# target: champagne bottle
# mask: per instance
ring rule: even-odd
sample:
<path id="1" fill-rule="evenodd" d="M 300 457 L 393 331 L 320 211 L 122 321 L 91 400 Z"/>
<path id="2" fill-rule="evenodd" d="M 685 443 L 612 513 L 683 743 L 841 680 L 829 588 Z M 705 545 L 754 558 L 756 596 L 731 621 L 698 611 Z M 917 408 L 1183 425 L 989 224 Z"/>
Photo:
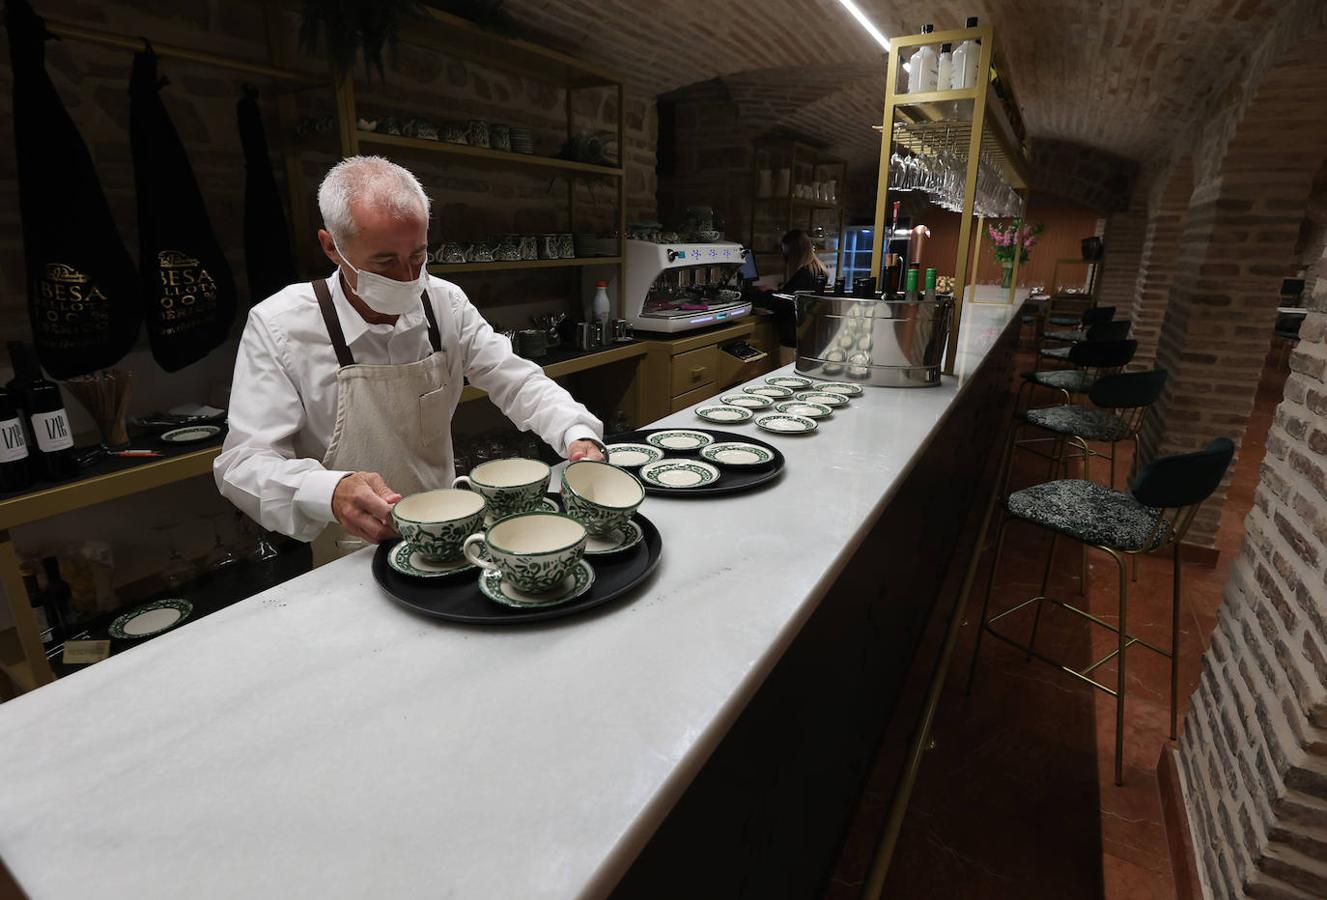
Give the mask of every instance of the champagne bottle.
<path id="1" fill-rule="evenodd" d="M 0 389 L 0 492 L 14 492 L 26 490 L 32 483 L 31 461 L 26 438 L 26 431 L 18 409 L 7 391 Z"/>
<path id="2" fill-rule="evenodd" d="M 910 268 L 907 273 L 905 300 L 911 302 L 915 302 L 919 299 L 918 284 L 918 272 L 917 268 Z"/>
<path id="3" fill-rule="evenodd" d="M 36 470 L 40 476 L 52 481 L 66 480 L 78 476 L 79 469 L 75 455 L 72 431 L 59 386 L 42 375 L 39 365 L 27 346 L 21 342 L 11 341 L 8 346 L 15 374 L 10 393 L 21 398 L 18 404 L 27 418 L 33 439 L 30 449 L 36 463 Z"/>

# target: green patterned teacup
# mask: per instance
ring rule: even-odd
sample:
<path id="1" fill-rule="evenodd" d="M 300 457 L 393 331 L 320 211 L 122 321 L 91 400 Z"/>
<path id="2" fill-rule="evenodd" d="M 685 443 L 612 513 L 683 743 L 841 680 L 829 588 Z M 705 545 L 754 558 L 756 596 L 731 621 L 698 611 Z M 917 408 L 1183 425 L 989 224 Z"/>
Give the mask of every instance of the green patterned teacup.
<path id="1" fill-rule="evenodd" d="M 511 458 L 488 461 L 473 468 L 468 475 L 459 476 L 453 480 L 453 487 L 465 486 L 482 495 L 494 517 L 499 518 L 539 508 L 546 492 L 551 471 L 548 465 L 539 460 Z"/>
<path id="2" fill-rule="evenodd" d="M 462 556 L 464 542 L 468 536 L 483 526 L 486 504 L 482 495 L 469 491 L 452 489 L 438 489 L 410 495 L 399 501 L 392 509 L 393 518 L 401 537 L 426 559 L 435 562 L 444 562 L 458 559 Z"/>
<path id="3" fill-rule="evenodd" d="M 582 523 L 592 535 L 607 535 L 625 526 L 645 498 L 644 488 L 632 473 L 604 462 L 583 460 L 569 464 L 562 473 L 561 486 L 562 503 L 568 514 Z"/>
<path id="4" fill-rule="evenodd" d="M 474 533 L 464 541 L 464 552 L 469 561 L 485 569 L 496 569 L 504 580 L 520 591 L 538 593 L 555 589 L 571 574 L 582 558 L 587 538 L 586 528 L 574 519 L 561 513 L 535 512 L 514 515 L 492 525 L 486 533 Z"/>

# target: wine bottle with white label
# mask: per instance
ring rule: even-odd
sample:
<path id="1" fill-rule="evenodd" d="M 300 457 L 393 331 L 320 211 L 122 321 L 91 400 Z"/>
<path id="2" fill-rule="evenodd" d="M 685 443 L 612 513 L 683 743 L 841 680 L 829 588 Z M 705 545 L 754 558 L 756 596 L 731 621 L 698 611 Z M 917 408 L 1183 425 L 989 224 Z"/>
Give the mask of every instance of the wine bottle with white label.
<path id="1" fill-rule="evenodd" d="M 26 416 L 32 437 L 29 452 L 41 477 L 53 481 L 70 479 L 78 476 L 79 468 L 75 455 L 72 431 L 59 386 L 42 375 L 39 365 L 25 344 L 14 341 L 8 345 L 15 376 L 9 384 L 11 396 L 18 394 L 20 407 Z"/>
<path id="2" fill-rule="evenodd" d="M 12 401 L 7 391 L 0 389 L 0 492 L 13 492 L 25 490 L 32 484 L 31 462 L 26 439 L 26 432 L 17 407 Z"/>

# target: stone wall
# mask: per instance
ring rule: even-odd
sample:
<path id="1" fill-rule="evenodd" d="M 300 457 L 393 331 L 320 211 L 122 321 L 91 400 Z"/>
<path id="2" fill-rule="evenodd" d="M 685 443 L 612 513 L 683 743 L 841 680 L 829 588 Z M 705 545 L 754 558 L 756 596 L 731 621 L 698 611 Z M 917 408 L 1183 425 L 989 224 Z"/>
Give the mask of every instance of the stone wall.
<path id="1" fill-rule="evenodd" d="M 1267 441 L 1267 453 L 1254 505 L 1245 522 L 1247 536 L 1233 570 L 1179 746 L 1184 793 L 1206 895 L 1282 898 L 1327 896 L 1327 662 L 1327 381 L 1327 291 L 1318 291 L 1319 311 L 1311 314 L 1301 330 L 1301 344 L 1291 359 L 1292 372 Z"/>

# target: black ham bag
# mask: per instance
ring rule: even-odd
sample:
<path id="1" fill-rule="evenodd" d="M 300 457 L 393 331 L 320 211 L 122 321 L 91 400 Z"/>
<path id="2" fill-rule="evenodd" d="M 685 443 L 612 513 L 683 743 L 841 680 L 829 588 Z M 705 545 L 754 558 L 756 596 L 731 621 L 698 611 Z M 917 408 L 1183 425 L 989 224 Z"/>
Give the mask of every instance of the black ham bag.
<path id="1" fill-rule="evenodd" d="M 117 228 L 84 141 L 69 116 L 45 68 L 45 41 L 51 38 L 43 21 L 24 0 L 7 0 L 5 10 L 13 78 L 13 121 L 26 270 L 27 301 L 34 342 L 41 364 L 54 378 L 65 379 L 110 367 L 120 360 L 136 341 L 141 321 L 139 278 Z"/>
<path id="2" fill-rule="evenodd" d="M 233 277 L 208 218 L 200 191 L 182 143 L 160 97 L 160 89 L 167 83 L 157 77 L 157 56 L 149 49 L 135 54 L 130 87 L 130 133 L 137 199 L 144 314 L 153 355 L 162 368 L 172 373 L 199 360 L 226 340 L 237 307 Z"/>
<path id="3" fill-rule="evenodd" d="M 244 96 L 237 102 L 237 123 L 244 154 L 246 171 L 244 221 L 245 263 L 251 303 L 256 303 L 297 281 L 282 199 L 271 166 L 256 90 L 246 86 Z"/>

